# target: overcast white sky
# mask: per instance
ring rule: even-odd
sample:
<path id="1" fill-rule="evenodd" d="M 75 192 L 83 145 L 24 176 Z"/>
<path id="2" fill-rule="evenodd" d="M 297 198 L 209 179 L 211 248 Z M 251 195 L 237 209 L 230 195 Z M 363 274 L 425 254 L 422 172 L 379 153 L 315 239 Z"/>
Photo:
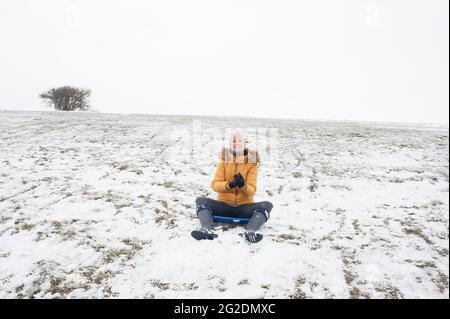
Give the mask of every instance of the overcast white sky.
<path id="1" fill-rule="evenodd" d="M 0 0 L 0 109 L 38 109 L 42 106 L 38 93 L 55 86 L 69 85 L 92 88 L 92 109 L 106 112 L 256 116 L 269 117 L 319 119 L 448 123 L 449 85 L 449 0 L 305 0 L 301 1 L 279 0 L 157 0 L 96 1 L 92 0 L 69 1 L 63 0 Z"/>

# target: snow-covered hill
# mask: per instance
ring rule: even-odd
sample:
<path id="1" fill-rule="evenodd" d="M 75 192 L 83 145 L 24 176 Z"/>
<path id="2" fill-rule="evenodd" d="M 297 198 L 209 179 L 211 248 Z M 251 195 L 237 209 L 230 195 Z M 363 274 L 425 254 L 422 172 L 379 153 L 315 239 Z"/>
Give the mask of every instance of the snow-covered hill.
<path id="1" fill-rule="evenodd" d="M 448 127 L 396 124 L 197 117 L 102 114 L 97 113 L 31 112 L 0 111 L 0 297 L 13 298 L 93 297 L 150 298 L 227 298 L 234 297 L 251 298 L 448 298 L 449 250 L 449 152 Z M 194 206 L 196 196 L 216 196 L 209 187 L 215 168 L 212 154 L 217 154 L 213 136 L 205 134 L 201 142 L 209 160 L 196 162 L 189 152 L 183 152 L 191 138 L 194 119 L 201 120 L 201 128 L 255 127 L 278 128 L 278 161 L 275 166 L 262 163 L 256 200 L 270 200 L 274 205 L 271 218 L 263 228 L 264 240 L 256 245 L 246 244 L 238 235 L 240 227 L 217 227 L 218 241 L 198 242 L 190 238 L 190 231 L 198 226 Z"/>

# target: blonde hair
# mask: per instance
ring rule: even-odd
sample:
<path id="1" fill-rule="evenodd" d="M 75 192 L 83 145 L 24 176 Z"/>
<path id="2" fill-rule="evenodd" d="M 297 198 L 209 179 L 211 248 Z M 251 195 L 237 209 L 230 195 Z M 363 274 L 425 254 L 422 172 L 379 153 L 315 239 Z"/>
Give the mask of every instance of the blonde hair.
<path id="1" fill-rule="evenodd" d="M 246 135 L 242 132 L 238 131 L 233 131 L 235 132 L 232 132 L 229 139 L 229 143 L 231 144 L 235 138 L 238 140 L 243 141 L 246 146 L 247 144 L 247 139 Z"/>
<path id="2" fill-rule="evenodd" d="M 258 165 L 262 164 L 261 163 L 261 159 L 258 151 L 254 150 L 249 150 L 248 148 L 248 152 L 246 162 L 249 163 L 255 163 Z M 233 162 L 233 154 L 231 153 L 229 148 L 227 148 L 223 147 L 219 153 L 219 157 L 222 161 L 227 162 Z"/>

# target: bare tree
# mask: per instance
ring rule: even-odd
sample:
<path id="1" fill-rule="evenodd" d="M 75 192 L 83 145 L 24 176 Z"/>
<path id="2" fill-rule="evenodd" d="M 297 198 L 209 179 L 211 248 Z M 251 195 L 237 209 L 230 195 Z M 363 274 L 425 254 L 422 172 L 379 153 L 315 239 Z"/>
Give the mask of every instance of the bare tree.
<path id="1" fill-rule="evenodd" d="M 57 88 L 53 88 L 39 95 L 39 97 L 46 101 L 49 106 L 54 108 L 58 110 L 68 111 L 79 110 L 85 111 L 90 107 L 88 101 L 91 91 L 87 89 L 78 88 L 67 86 Z"/>

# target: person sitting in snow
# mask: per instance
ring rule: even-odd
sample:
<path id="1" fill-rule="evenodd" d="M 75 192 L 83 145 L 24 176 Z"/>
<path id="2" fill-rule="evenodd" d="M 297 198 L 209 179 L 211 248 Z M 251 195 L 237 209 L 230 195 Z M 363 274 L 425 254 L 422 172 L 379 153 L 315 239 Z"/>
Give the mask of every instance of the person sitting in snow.
<path id="1" fill-rule="evenodd" d="M 268 201 L 254 202 L 253 197 L 257 189 L 257 173 L 259 162 L 259 155 L 257 151 L 252 151 L 247 148 L 247 142 L 245 137 L 242 133 L 234 132 L 230 137 L 230 143 L 229 148 L 223 148 L 220 154 L 220 160 L 214 177 L 211 183 L 212 189 L 219 194 L 216 200 L 205 197 L 200 197 L 196 198 L 196 211 L 201 225 L 200 229 L 192 231 L 191 236 L 198 240 L 206 239 L 211 240 L 218 236 L 213 231 L 213 215 L 216 216 L 236 218 L 245 218 L 249 219 L 244 232 L 240 235 L 248 241 L 252 243 L 259 242 L 262 238 L 262 234 L 256 232 L 269 218 L 273 205 Z"/>

